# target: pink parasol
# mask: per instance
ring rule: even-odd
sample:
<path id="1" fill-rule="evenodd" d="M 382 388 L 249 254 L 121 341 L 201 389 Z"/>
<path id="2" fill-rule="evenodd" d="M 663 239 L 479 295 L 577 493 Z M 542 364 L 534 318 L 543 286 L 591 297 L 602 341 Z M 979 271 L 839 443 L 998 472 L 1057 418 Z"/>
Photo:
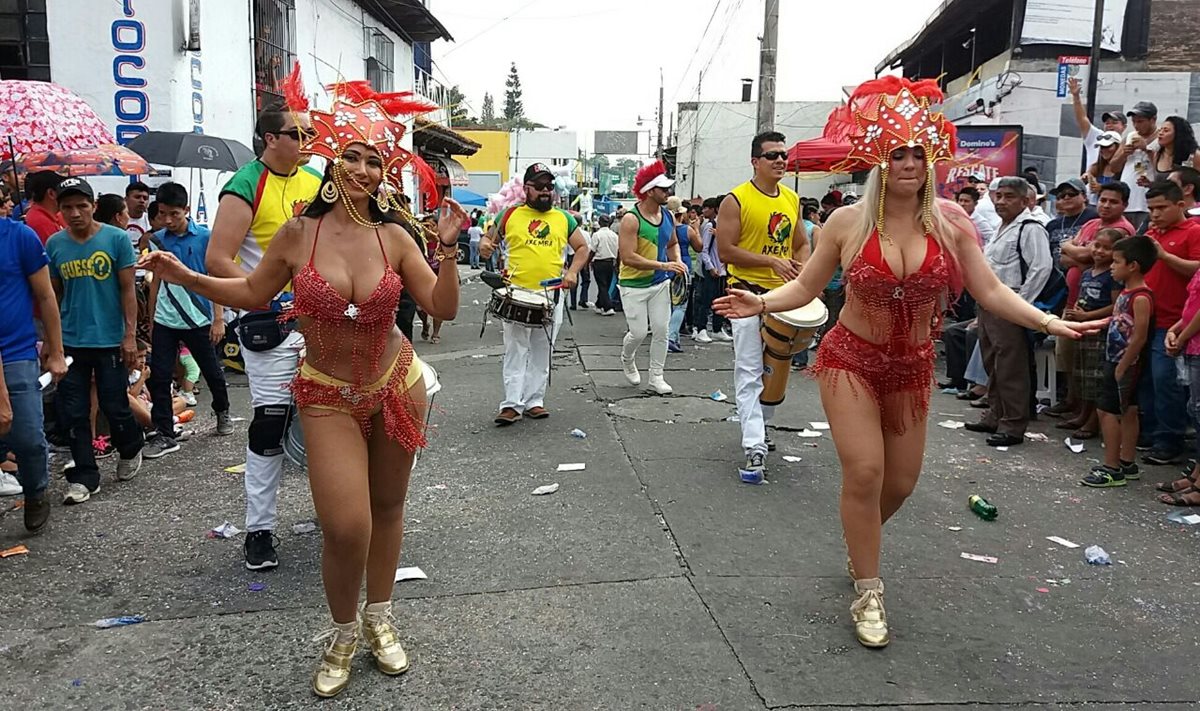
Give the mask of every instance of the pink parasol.
<path id="1" fill-rule="evenodd" d="M 51 170 L 64 176 L 137 175 L 149 174 L 154 171 L 146 160 L 127 147 L 113 144 L 108 144 L 88 148 L 64 151 L 45 151 L 25 154 L 17 161 L 16 168 L 19 173 Z M 3 161 L 2 167 L 6 171 L 11 169 L 11 161 Z"/>
<path id="2" fill-rule="evenodd" d="M 14 151 L 17 155 L 50 151 L 62 152 L 116 143 L 114 137 L 104 122 L 85 100 L 64 87 L 49 82 L 14 80 L 0 81 L 0 157 L 11 158 Z"/>

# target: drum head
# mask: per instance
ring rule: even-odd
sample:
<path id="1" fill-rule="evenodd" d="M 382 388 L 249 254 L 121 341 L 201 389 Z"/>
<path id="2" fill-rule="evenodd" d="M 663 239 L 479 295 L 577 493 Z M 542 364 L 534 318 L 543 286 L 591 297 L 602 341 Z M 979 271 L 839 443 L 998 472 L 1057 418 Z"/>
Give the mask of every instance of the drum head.
<path id="1" fill-rule="evenodd" d="M 535 292 L 524 290 L 518 290 L 514 289 L 507 295 L 514 301 L 533 306 L 540 306 L 545 307 L 549 306 L 549 300 L 544 296 Z"/>
<path id="2" fill-rule="evenodd" d="M 773 313 L 770 315 L 783 322 L 793 326 L 804 328 L 814 328 L 822 325 L 828 320 L 828 312 L 824 303 L 817 298 L 799 308 L 787 311 Z"/>

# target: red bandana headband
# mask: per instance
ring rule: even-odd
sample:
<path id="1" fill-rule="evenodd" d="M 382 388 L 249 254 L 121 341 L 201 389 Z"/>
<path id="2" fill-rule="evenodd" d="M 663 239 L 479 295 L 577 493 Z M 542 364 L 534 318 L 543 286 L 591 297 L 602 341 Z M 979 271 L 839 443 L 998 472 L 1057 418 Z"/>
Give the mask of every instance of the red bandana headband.
<path id="1" fill-rule="evenodd" d="M 435 110 L 436 106 L 414 99 L 411 92 L 383 93 L 375 92 L 367 81 L 340 82 L 327 87 L 335 96 L 330 110 L 310 110 L 300 75 L 300 66 L 298 62 L 284 84 L 285 99 L 292 111 L 309 113 L 312 126 L 300 146 L 301 153 L 323 157 L 332 162 L 338 161 L 349 146 L 356 143 L 371 147 L 378 152 L 382 161 L 384 182 L 395 192 L 403 193 L 402 170 L 411 165 L 419 180 L 420 189 L 429 207 L 436 199 L 436 175 L 432 168 L 419 156 L 403 148 L 400 143 L 407 129 L 404 123 L 395 117 L 413 116 Z"/>
<path id="2" fill-rule="evenodd" d="M 953 160 L 956 143 L 956 128 L 942 113 L 929 110 L 931 105 L 945 99 L 935 80 L 910 81 L 899 77 L 887 76 L 861 84 L 852 94 L 846 104 L 833 110 L 824 129 L 824 137 L 834 142 L 849 145 L 850 149 L 846 159 L 833 168 L 838 172 L 852 172 L 887 166 L 892 152 L 899 148 L 920 146 L 925 150 L 927 165 L 931 166 L 937 162 Z"/>

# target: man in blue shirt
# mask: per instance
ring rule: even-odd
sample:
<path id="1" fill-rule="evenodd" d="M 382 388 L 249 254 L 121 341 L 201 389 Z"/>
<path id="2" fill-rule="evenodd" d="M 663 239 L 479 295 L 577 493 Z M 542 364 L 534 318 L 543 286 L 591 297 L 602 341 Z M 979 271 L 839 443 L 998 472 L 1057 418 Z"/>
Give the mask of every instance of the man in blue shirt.
<path id="1" fill-rule="evenodd" d="M 48 483 L 48 445 L 44 433 L 37 332 L 34 323 L 34 303 L 40 309 L 45 334 L 42 355 L 52 380 L 59 381 L 66 373 L 59 316 L 47 265 L 48 259 L 37 235 L 30 227 L 8 219 L 0 219 L 0 376 L 0 458 L 6 458 L 10 451 L 16 455 L 19 466 L 18 477 L 25 500 L 24 521 L 27 531 L 36 532 L 44 526 L 49 516 L 49 503 L 44 496 Z"/>
<path id="2" fill-rule="evenodd" d="M 180 285 L 170 284 L 155 278 L 151 291 L 150 303 L 152 322 L 149 388 L 153 404 L 152 415 L 156 432 L 147 444 L 144 456 L 153 460 L 179 449 L 174 430 L 171 385 L 181 342 L 189 349 L 211 390 L 218 435 L 232 435 L 233 428 L 225 378 L 214 347 L 224 339 L 225 331 L 222 307 Z M 191 220 L 188 193 L 182 185 L 171 182 L 159 186 L 157 192 L 158 214 L 168 225 L 151 236 L 152 248 L 169 251 L 177 256 L 185 265 L 199 273 L 206 274 L 205 259 L 211 231 Z"/>
<path id="3" fill-rule="evenodd" d="M 120 459 L 115 477 L 120 481 L 131 479 L 139 472 L 142 461 L 143 434 L 132 415 L 127 396 L 128 376 L 137 361 L 136 339 L 135 253 L 125 230 L 94 221 L 95 196 L 91 186 L 81 178 L 69 178 L 58 184 L 57 205 L 67 227 L 51 236 L 46 244 L 52 282 L 59 299 L 64 351 L 74 359 L 58 389 L 58 405 L 63 409 L 70 428 L 71 451 L 75 465 L 63 471 L 69 483 L 64 505 L 82 504 L 99 490 L 100 476 L 94 453 L 90 420 L 91 388 L 94 378 L 99 408 L 107 417 Z"/>

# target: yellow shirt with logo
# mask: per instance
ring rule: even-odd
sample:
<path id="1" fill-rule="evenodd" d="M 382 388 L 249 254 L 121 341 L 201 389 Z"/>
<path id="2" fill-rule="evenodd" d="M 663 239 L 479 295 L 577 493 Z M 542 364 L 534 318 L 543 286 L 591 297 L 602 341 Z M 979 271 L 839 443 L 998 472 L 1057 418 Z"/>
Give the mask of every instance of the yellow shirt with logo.
<path id="1" fill-rule="evenodd" d="M 750 180 L 731 190 L 731 194 L 738 201 L 740 208 L 740 233 L 738 246 L 759 255 L 788 259 L 793 256 L 793 239 L 799 220 L 799 197 L 795 192 L 782 184 L 778 185 L 778 194 L 773 197 L 764 193 Z M 783 285 L 785 281 L 769 267 L 746 267 L 730 264 L 727 269 L 730 277 L 767 289 L 773 289 Z"/>
<path id="2" fill-rule="evenodd" d="M 220 196 L 233 195 L 245 201 L 253 210 L 253 217 L 250 229 L 238 253 L 238 259 L 249 272 L 257 267 L 275 234 L 286 221 L 300 214 L 316 196 L 321 184 L 322 175 L 308 166 L 302 166 L 290 175 L 274 173 L 261 160 L 255 160 L 239 169 L 221 190 Z"/>
<path id="3" fill-rule="evenodd" d="M 542 290 L 541 281 L 562 277 L 564 258 L 569 238 L 578 226 L 576 218 L 567 212 L 555 207 L 543 213 L 523 204 L 509 208 L 500 219 L 497 230 L 504 239 L 508 247 L 507 266 L 509 279 L 512 284 L 529 290 Z"/>

